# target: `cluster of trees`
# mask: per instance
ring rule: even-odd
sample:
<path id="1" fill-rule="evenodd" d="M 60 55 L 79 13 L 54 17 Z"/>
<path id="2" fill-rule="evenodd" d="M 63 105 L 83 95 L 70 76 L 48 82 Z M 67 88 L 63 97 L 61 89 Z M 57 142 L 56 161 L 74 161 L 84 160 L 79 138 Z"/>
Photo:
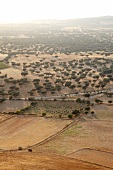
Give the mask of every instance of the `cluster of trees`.
<path id="1" fill-rule="evenodd" d="M 25 85 L 28 83 L 33 83 L 34 87 L 34 88 L 29 91 L 28 92 L 28 97 L 33 96 L 37 93 L 41 95 L 53 94 L 58 93 L 56 92 L 62 93 L 62 89 L 67 88 L 68 88 L 69 93 L 82 92 L 87 92 L 90 88 L 90 91 L 102 90 L 108 87 L 110 82 L 112 83 L 113 81 L 113 74 L 112 76 L 113 68 L 113 61 L 110 59 L 100 58 L 86 58 L 78 60 L 73 59 L 68 61 L 60 61 L 58 56 L 56 57 L 55 55 L 55 59 L 51 59 L 49 63 L 45 58 L 39 59 L 37 59 L 37 62 L 33 62 L 28 64 L 24 62 L 22 66 L 21 64 L 22 70 L 21 74 L 23 78 L 19 79 L 15 79 L 11 77 L 8 78 L 7 74 L 3 75 L 1 72 L 0 78 L 6 83 L 11 84 L 13 83 L 15 85 L 9 87 L 9 91 L 5 93 L 5 87 L 1 90 L 0 94 L 3 95 L 10 95 L 14 97 L 20 96 L 21 92 L 19 89 L 21 85 Z M 32 74 L 33 77 L 36 76 L 39 78 L 35 78 L 32 82 L 30 79 L 28 81 L 27 75 L 30 75 L 28 74 Z M 42 69 L 43 67 L 43 71 L 42 73 Z"/>
<path id="2" fill-rule="evenodd" d="M 77 25 L 77 21 L 70 24 L 70 20 L 67 24 L 65 23 L 56 23 L 59 25 L 55 26 L 53 22 L 52 24 L 48 23 L 47 25 L 43 23 L 43 24 L 36 23 L 34 24 L 21 25 L 21 27 L 16 25 L 10 30 L 10 27 L 5 28 L 7 27 L 2 26 L 0 34 L 1 38 L 3 35 L 2 42 L 0 48 L 2 53 L 10 53 L 14 55 L 16 55 L 16 51 L 18 54 L 33 54 L 38 52 L 36 51 L 52 54 L 55 52 L 59 52 L 59 51 L 63 53 L 68 54 L 72 52 L 91 51 L 101 51 L 112 52 L 112 47 L 113 43 L 112 41 L 113 35 L 112 30 L 107 28 L 107 29 L 92 29 L 86 27 L 86 26 L 82 28 L 82 32 L 80 26 L 78 27 L 79 26 L 81 22 Z M 20 35 L 21 34 L 25 35 L 25 38 L 21 38 Z M 76 29 L 72 28 L 71 29 L 69 28 L 68 30 L 68 27 L 76 27 Z M 86 24 L 82 21 L 84 26 Z M 90 24 L 88 23 L 87 27 Z M 108 55 L 108 53 L 105 54 Z"/>

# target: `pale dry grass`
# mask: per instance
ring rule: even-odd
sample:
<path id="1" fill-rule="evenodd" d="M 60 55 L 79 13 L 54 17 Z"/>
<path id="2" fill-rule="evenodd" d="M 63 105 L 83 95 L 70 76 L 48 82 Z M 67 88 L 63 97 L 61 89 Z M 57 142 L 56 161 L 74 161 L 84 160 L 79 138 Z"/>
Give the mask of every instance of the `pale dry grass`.
<path id="1" fill-rule="evenodd" d="M 75 125 L 64 132 L 57 137 L 56 137 L 52 140 L 44 144 L 43 146 L 35 147 L 32 149 L 39 151 L 48 152 L 62 155 L 66 155 L 76 151 L 83 148 L 90 148 L 103 150 L 112 151 L 113 153 L 113 144 L 112 146 L 113 140 L 113 122 L 105 120 L 106 121 L 92 120 L 88 120 L 86 121 L 80 122 L 79 121 L 77 125 Z"/>
<path id="2" fill-rule="evenodd" d="M 104 104 L 98 104 L 92 107 L 92 108 L 96 114 L 96 117 L 99 119 L 109 120 L 113 120 L 113 105 L 108 104 L 110 105 Z"/>
<path id="3" fill-rule="evenodd" d="M 6 150 L 13 149 L 18 149 L 18 147 L 22 147 L 25 148 L 29 146 L 35 145 L 35 144 L 40 142 L 55 134 L 61 130 L 66 126 L 71 123 L 71 120 L 64 120 L 56 119 L 58 120 L 52 119 L 48 119 L 36 117 L 32 117 L 20 116 L 16 117 L 16 116 L 12 118 L 7 120 L 7 121 L 1 123 L 0 126 L 0 149 Z"/>
<path id="4" fill-rule="evenodd" d="M 7 68 L 2 70 L 2 74 L 7 74 L 8 78 L 11 77 L 15 79 L 19 79 L 22 78 L 21 73 L 22 72 L 18 69 L 11 68 Z"/>
<path id="5" fill-rule="evenodd" d="M 9 55 L 5 54 L 1 54 L 0 52 L 0 60 L 3 60 Z"/>

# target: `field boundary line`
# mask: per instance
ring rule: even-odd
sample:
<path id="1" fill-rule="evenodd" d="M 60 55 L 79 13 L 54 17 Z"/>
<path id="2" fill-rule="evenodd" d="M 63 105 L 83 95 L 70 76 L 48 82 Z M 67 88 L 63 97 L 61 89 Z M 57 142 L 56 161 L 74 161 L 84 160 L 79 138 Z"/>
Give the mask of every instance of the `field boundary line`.
<path id="1" fill-rule="evenodd" d="M 72 126 L 77 122 L 80 120 L 75 120 L 77 121 L 73 120 L 70 124 L 66 125 L 63 129 L 54 134 L 43 140 L 33 145 L 23 148 L 22 149 L 23 151 L 29 149 L 29 148 L 33 148 L 33 147 L 42 145 L 51 140 L 58 135 L 59 135 L 64 131 L 71 127 Z M 17 149 L 10 149 L 6 150 L 0 149 L 0 152 L 5 152 L 10 151 L 8 152 L 15 151 L 20 151 Z"/>
<path id="2" fill-rule="evenodd" d="M 102 152 L 110 154 L 113 154 L 113 152 L 108 151 L 104 150 L 97 149 L 89 148 L 84 148 L 80 149 L 71 153 L 70 153 L 64 156 L 68 156 L 77 152 L 84 150 L 90 150 L 95 151 Z"/>
<path id="3" fill-rule="evenodd" d="M 64 127 L 64 128 L 51 136 L 40 142 L 31 146 L 30 146 L 25 149 L 29 148 L 33 148 L 33 147 L 42 145 L 46 143 L 47 142 L 48 142 L 58 135 L 59 135 L 66 130 L 72 126 L 77 122 L 75 121 L 72 122 Z"/>
<path id="4" fill-rule="evenodd" d="M 112 167 L 110 167 L 102 165 L 95 163 L 90 162 L 88 161 L 82 160 L 75 158 L 70 158 L 81 162 L 87 163 L 93 165 L 100 166 L 98 167 L 103 167 L 109 169 L 113 169 Z"/>
<path id="5" fill-rule="evenodd" d="M 55 137 L 59 135 L 63 132 L 71 127 L 80 121 L 79 118 L 83 115 L 81 114 L 78 118 L 77 120 L 73 120 L 70 124 L 66 125 L 64 128 L 53 135 L 38 143 L 34 145 L 28 147 L 25 149 L 29 148 L 33 148 L 33 147 L 42 145 L 51 140 Z"/>
<path id="6" fill-rule="evenodd" d="M 10 116 L 12 117 L 7 118 L 4 120 L 0 122 L 0 124 L 5 122 L 6 121 L 13 118 L 14 117 L 16 116 L 14 115 Z"/>
<path id="7" fill-rule="evenodd" d="M 92 150 L 92 151 L 98 151 L 98 152 L 102 152 L 107 154 L 113 154 L 113 152 L 110 152 L 111 151 L 99 150 L 99 149 L 93 149 L 93 148 L 83 148 L 68 154 L 64 156 L 69 157 L 70 155 L 75 153 L 76 154 L 78 152 L 83 150 L 84 151 L 84 150 Z M 101 166 L 105 168 L 113 169 L 113 167 L 108 167 L 108 166 L 105 166 L 100 164 L 97 164 L 97 163 L 92 163 L 93 162 L 85 161 L 85 160 L 80 160 L 80 161 L 86 162 L 95 165 Z M 76 158 L 72 158 L 73 159 L 79 160 L 79 159 Z M 71 157 L 70 158 L 71 158 Z"/>

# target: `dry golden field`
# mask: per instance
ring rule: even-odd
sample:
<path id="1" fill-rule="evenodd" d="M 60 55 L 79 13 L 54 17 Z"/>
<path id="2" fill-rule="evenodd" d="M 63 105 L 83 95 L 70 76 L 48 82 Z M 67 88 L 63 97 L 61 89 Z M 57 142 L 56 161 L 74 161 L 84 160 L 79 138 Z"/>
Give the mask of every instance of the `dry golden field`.
<path id="1" fill-rule="evenodd" d="M 0 161 L 1 161 L 0 165 L 0 169 L 3 170 L 32 170 L 30 169 L 37 170 L 59 170 L 85 170 L 83 169 L 90 170 L 106 170 L 106 168 L 103 168 L 103 167 L 91 164 L 77 160 L 69 158 L 53 155 L 46 154 L 42 153 L 35 153 L 15 152 L 11 152 L 6 153 L 0 153 Z"/>
<path id="2" fill-rule="evenodd" d="M 72 122 L 71 121 L 71 120 L 50 119 L 41 118 L 34 116 L 35 117 L 27 116 L 15 116 L 5 121 L 0 123 L 0 148 L 1 150 L 5 150 L 18 149 L 18 147 L 26 148 L 30 146 L 34 145 L 37 143 L 39 143 L 53 135 L 60 131 Z"/>

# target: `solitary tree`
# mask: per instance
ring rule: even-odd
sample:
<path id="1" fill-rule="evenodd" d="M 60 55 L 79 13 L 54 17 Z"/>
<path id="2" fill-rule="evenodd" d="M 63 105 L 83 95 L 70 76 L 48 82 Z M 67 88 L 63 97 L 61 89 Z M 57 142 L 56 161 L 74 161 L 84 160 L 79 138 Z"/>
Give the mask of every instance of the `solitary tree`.
<path id="1" fill-rule="evenodd" d="M 90 95 L 91 94 L 87 93 L 83 95 L 85 96 L 83 97 L 88 97 L 89 99 Z"/>
<path id="2" fill-rule="evenodd" d="M 78 116 L 80 112 L 79 110 L 74 110 L 73 109 L 72 114 Z"/>
<path id="3" fill-rule="evenodd" d="M 109 100 L 108 103 L 111 104 L 112 102 L 112 100 Z"/>

